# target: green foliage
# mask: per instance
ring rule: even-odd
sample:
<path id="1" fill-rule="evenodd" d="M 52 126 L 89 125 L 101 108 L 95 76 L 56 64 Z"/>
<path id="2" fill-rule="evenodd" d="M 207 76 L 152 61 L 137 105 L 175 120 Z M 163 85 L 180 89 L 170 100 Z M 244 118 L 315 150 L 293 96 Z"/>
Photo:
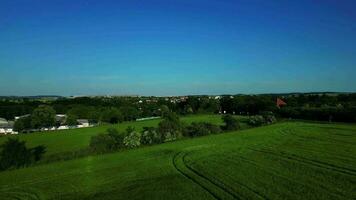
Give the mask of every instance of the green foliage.
<path id="1" fill-rule="evenodd" d="M 257 115 L 249 117 L 249 119 L 248 124 L 252 126 L 259 127 L 257 126 L 261 126 L 266 123 L 266 121 L 264 117 L 260 115 Z"/>
<path id="2" fill-rule="evenodd" d="M 19 119 L 15 121 L 14 126 L 14 130 L 20 132 L 27 130 L 32 128 L 31 123 L 31 118 L 29 115 L 28 117 L 24 117 Z"/>
<path id="3" fill-rule="evenodd" d="M 116 150 L 117 149 L 117 145 L 115 140 L 116 139 L 107 134 L 102 133 L 95 136 L 92 136 L 90 142 L 89 147 L 92 152 L 99 153 L 104 153 Z"/>
<path id="4" fill-rule="evenodd" d="M 28 149 L 24 141 L 20 141 L 16 138 L 8 138 L 8 139 L 5 143 L 1 145 L 0 160 L 0 170 L 5 170 L 11 168 L 17 168 L 27 166 L 31 164 L 40 160 L 45 152 L 46 147 L 42 146 L 38 146 L 32 149 Z"/>
<path id="5" fill-rule="evenodd" d="M 68 113 L 65 123 L 69 126 L 74 126 L 78 124 L 77 119 L 79 118 L 75 115 L 70 113 L 69 115 Z"/>
<path id="6" fill-rule="evenodd" d="M 46 152 L 46 147 L 42 145 L 35 147 L 31 149 L 31 152 L 33 156 L 34 161 L 36 162 L 41 160 L 43 156 Z"/>
<path id="7" fill-rule="evenodd" d="M 104 122 L 114 124 L 121 122 L 124 120 L 122 113 L 116 108 L 111 107 L 113 108 L 108 108 L 103 111 L 102 112 L 101 117 L 101 121 Z"/>
<path id="8" fill-rule="evenodd" d="M 126 147 L 131 148 L 135 148 L 140 146 L 141 144 L 141 134 L 135 131 L 132 132 L 125 136 L 123 142 Z"/>
<path id="9" fill-rule="evenodd" d="M 184 135 L 190 137 L 194 137 L 207 135 L 212 134 L 216 134 L 221 132 L 221 130 L 219 126 L 210 123 L 204 122 L 193 122 L 193 123 L 185 128 Z"/>
<path id="10" fill-rule="evenodd" d="M 138 117 L 139 119 L 139 112 L 135 107 L 129 106 L 123 106 L 125 107 L 121 107 L 120 110 L 123 116 L 123 120 L 128 121 L 133 121 L 137 119 Z"/>
<path id="11" fill-rule="evenodd" d="M 163 117 L 167 116 L 170 112 L 170 110 L 168 106 L 167 105 L 163 105 L 160 107 L 161 117 L 165 118 Z"/>
<path id="12" fill-rule="evenodd" d="M 148 145 L 161 143 L 161 139 L 156 130 L 154 127 L 144 127 L 143 130 L 141 137 L 141 144 Z"/>
<path id="13" fill-rule="evenodd" d="M 225 126 L 223 126 L 223 129 L 227 131 L 230 131 L 239 129 L 240 127 L 238 120 L 231 115 L 225 115 L 221 117 L 223 118 L 222 119 L 225 124 Z"/>
<path id="14" fill-rule="evenodd" d="M 123 147 L 124 146 L 123 142 L 124 138 L 123 134 L 121 134 L 114 128 L 110 128 L 106 130 L 108 131 L 105 135 L 104 133 L 93 136 L 91 138 L 90 142 L 89 147 L 92 152 L 98 153 L 102 153 L 111 152 Z"/>
<path id="15" fill-rule="evenodd" d="M 70 155 L 74 152 L 80 151 L 84 149 L 88 148 L 90 141 L 91 137 L 100 133 L 105 133 L 108 128 L 116 128 L 121 134 L 119 135 L 124 135 L 126 128 L 129 126 L 133 127 L 137 132 L 142 132 L 143 127 L 157 127 L 161 119 L 156 119 L 139 122 L 124 122 L 119 125 L 105 124 L 89 128 L 79 129 L 73 129 L 53 131 L 49 133 L 33 134 L 20 134 L 17 136 L 20 140 L 24 140 L 28 145 L 32 147 L 40 145 L 44 145 L 47 147 L 47 151 L 43 159 L 43 161 L 51 158 L 52 155 L 57 155 L 62 153 Z M 193 122 L 203 121 L 208 122 L 215 124 L 221 124 L 221 115 L 193 115 L 191 116 L 182 117 L 181 121 L 189 124 Z M 8 136 L 4 137 L 0 137 L 0 145 L 4 143 L 7 140 Z"/>
<path id="16" fill-rule="evenodd" d="M 169 141 L 174 140 L 181 137 L 182 136 L 182 132 L 183 126 L 180 121 L 178 116 L 174 113 L 172 112 L 168 113 L 166 115 L 160 123 L 159 122 L 158 128 L 158 132 L 160 135 L 162 141 Z"/>
<path id="17" fill-rule="evenodd" d="M 35 128 L 49 127 L 55 125 L 55 110 L 50 106 L 44 105 L 40 105 L 39 107 L 34 110 L 31 116 L 31 126 Z"/>

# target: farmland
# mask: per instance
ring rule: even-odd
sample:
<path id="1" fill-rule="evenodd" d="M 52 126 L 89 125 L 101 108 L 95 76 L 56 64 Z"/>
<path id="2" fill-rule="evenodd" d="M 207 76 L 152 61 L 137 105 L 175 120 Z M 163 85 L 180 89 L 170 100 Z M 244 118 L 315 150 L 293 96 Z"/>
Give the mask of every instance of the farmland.
<path id="1" fill-rule="evenodd" d="M 46 164 L 15 170 L 0 172 L 0 199 L 356 199 L 356 126 L 341 124 L 324 124 L 301 122 L 285 122 L 262 127 L 166 143 L 158 145 L 97 156 L 91 156 L 74 160 Z M 27 135 L 20 139 L 34 138 L 31 145 L 49 141 L 50 136 L 59 135 L 66 139 L 77 137 L 73 143 L 64 143 L 61 145 L 70 148 L 79 148 L 71 145 L 78 143 L 82 146 L 86 145 L 89 140 L 78 136 L 95 134 L 107 127 L 97 127 L 90 129 L 75 130 L 83 133 L 54 133 L 48 136 L 41 133 L 32 136 Z M 144 126 L 154 126 L 159 121 L 149 121 L 145 122 L 134 122 L 137 128 Z M 203 116 L 201 120 L 211 120 L 220 123 L 219 118 Z M 50 152 L 60 152 L 59 148 L 49 147 Z M 189 117 L 182 120 L 187 122 L 200 119 Z M 60 141 L 58 137 L 52 141 Z M 124 125 L 118 127 L 124 129 Z"/>
<path id="2" fill-rule="evenodd" d="M 160 121 L 160 119 L 153 120 L 144 121 L 136 122 L 124 122 L 119 124 L 115 124 L 101 125 L 96 127 L 88 128 L 75 129 L 54 131 L 46 132 L 41 132 L 29 134 L 22 134 L 18 136 L 9 136 L 12 137 L 19 137 L 19 139 L 26 141 L 30 147 L 38 145 L 46 145 L 47 151 L 46 156 L 50 156 L 53 154 L 57 154 L 65 152 L 70 152 L 82 149 L 87 147 L 89 143 L 91 136 L 101 133 L 105 132 L 110 127 L 116 128 L 120 131 L 124 131 L 128 126 L 132 126 L 138 131 L 145 127 L 156 127 Z M 208 122 L 216 124 L 222 124 L 221 116 L 217 115 L 191 115 L 193 116 L 182 117 L 181 119 L 183 122 L 188 124 L 192 122 Z M 4 137 L 0 137 L 0 144 L 7 140 L 8 135 Z"/>

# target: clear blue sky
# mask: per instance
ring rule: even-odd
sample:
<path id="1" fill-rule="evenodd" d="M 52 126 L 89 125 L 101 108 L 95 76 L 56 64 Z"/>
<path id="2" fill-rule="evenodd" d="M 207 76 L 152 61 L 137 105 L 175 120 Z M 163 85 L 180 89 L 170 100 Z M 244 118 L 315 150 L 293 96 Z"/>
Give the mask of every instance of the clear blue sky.
<path id="1" fill-rule="evenodd" d="M 156 95 L 163 95 L 288 92 L 323 91 L 356 91 L 356 1 L 328 0 L 300 0 L 296 1 L 276 0 L 243 0 L 128 0 L 124 1 L 88 0 L 22 0 L 0 0 L 0 95 L 34 95 L 45 94 L 68 95 L 125 94 Z"/>

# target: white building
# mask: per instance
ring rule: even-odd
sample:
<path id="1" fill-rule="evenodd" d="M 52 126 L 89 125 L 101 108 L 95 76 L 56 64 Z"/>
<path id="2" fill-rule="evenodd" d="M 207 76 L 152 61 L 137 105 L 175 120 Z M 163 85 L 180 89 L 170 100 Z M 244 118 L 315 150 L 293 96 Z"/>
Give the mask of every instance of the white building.
<path id="1" fill-rule="evenodd" d="M 77 120 L 78 124 L 77 127 L 79 128 L 90 127 L 89 121 L 86 119 L 79 119 Z"/>
<path id="2" fill-rule="evenodd" d="M 14 122 L 12 121 L 7 121 L 6 119 L 2 118 L 0 118 L 0 134 L 18 134 L 18 132 L 13 131 Z"/>

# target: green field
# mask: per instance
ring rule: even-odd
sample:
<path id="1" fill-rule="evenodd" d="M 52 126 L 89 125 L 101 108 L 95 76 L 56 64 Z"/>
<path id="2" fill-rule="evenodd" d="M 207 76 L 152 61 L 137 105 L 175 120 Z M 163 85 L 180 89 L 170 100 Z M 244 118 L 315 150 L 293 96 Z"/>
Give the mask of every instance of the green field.
<path id="1" fill-rule="evenodd" d="M 269 126 L 222 134 L 190 139 L 115 153 L 47 164 L 0 173 L 0 199 L 356 199 L 356 125 L 305 123 L 307 122 L 285 122 Z M 191 117 L 183 120 L 190 121 Z M 79 141 L 82 145 L 88 141 L 83 142 Z M 151 121 L 152 125 L 157 122 Z"/>
<path id="2" fill-rule="evenodd" d="M 58 154 L 66 152 L 71 152 L 79 150 L 88 147 L 91 136 L 101 133 L 105 133 L 108 128 L 113 127 L 123 132 L 128 126 L 132 126 L 138 131 L 142 130 L 143 127 L 156 127 L 161 120 L 157 119 L 156 120 L 152 120 L 136 122 L 125 122 L 115 125 L 101 125 L 96 127 L 76 129 L 65 130 L 55 131 L 43 132 L 28 134 L 23 134 L 16 136 L 6 136 L 0 137 L 0 144 L 7 140 L 8 137 L 17 137 L 21 140 L 26 141 L 29 147 L 33 147 L 39 145 L 45 145 L 47 149 L 45 156 L 50 156 L 54 154 Z M 193 116 L 182 117 L 181 120 L 185 123 L 189 124 L 192 122 L 208 122 L 216 124 L 222 124 L 221 115 L 195 115 Z"/>

